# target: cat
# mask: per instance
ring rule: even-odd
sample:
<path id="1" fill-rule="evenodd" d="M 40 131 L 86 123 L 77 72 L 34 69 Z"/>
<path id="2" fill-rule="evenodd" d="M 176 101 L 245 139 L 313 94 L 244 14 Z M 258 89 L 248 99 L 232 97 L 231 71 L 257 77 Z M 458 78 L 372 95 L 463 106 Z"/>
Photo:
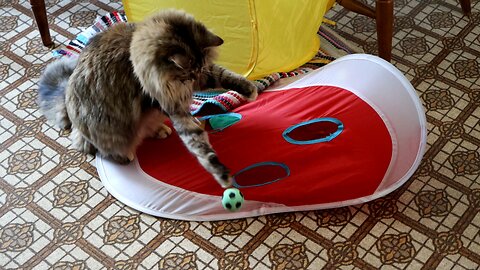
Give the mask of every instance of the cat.
<path id="1" fill-rule="evenodd" d="M 217 54 L 216 50 L 224 41 L 191 15 L 179 10 L 163 10 L 138 23 L 119 23 L 93 37 L 77 59 L 60 59 L 47 66 L 39 82 L 39 105 L 46 118 L 54 122 L 61 128 L 66 129 L 71 128 L 72 145 L 80 151 L 92 154 L 96 153 L 120 163 L 125 164 L 133 160 L 137 148 L 144 138 L 152 137 L 164 138 L 173 132 L 164 122 L 168 117 L 186 147 L 223 188 L 232 186 L 232 179 L 228 168 L 220 162 L 209 142 L 207 133 L 199 125 L 198 120 L 191 115 L 189 108 L 192 101 L 192 91 L 218 87 L 235 90 L 251 101 L 256 99 L 258 92 L 255 85 L 242 76 L 213 63 Z"/>

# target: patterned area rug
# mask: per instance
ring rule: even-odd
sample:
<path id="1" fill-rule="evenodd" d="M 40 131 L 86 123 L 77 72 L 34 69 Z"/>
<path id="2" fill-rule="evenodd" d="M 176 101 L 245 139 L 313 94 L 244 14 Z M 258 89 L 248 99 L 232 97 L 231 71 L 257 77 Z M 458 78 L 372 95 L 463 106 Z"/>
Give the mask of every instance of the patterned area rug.
<path id="1" fill-rule="evenodd" d="M 98 178 L 91 156 L 82 155 L 70 149 L 68 136 L 54 128 L 41 117 L 36 104 L 38 78 L 52 54 L 42 46 L 27 0 L 0 0 L 0 269 L 256 269 L 480 269 L 480 66 L 480 2 L 474 0 L 471 18 L 463 16 L 458 3 L 453 0 L 439 1 L 395 0 L 395 28 L 393 62 L 413 83 L 426 107 L 429 128 L 427 153 L 421 167 L 409 182 L 392 194 L 367 204 L 324 211 L 303 212 L 223 222 L 187 222 L 155 218 L 132 210 L 108 195 Z M 112 0 L 78 1 L 47 0 L 52 35 L 58 44 L 66 44 L 90 24 L 99 15 L 122 9 L 121 2 Z M 326 15 L 338 24 L 331 30 L 370 53 L 376 53 L 375 21 L 336 7 Z"/>

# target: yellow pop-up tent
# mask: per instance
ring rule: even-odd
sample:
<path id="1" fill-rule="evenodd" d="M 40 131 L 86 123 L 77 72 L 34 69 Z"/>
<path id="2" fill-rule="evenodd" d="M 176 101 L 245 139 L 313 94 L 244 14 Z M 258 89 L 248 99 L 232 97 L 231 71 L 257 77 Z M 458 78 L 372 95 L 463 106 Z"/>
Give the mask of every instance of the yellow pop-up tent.
<path id="1" fill-rule="evenodd" d="M 231 1 L 213 0 L 123 0 L 124 7 L 129 22 L 141 21 L 146 16 L 160 9 L 171 8 L 181 9 L 193 15 L 215 33 L 224 39 L 225 43 L 220 47 L 220 53 L 218 63 L 251 79 L 256 79 L 276 72 L 292 70 L 305 63 L 315 55 L 319 48 L 319 39 L 317 33 L 325 12 L 335 0 L 237 0 Z"/>

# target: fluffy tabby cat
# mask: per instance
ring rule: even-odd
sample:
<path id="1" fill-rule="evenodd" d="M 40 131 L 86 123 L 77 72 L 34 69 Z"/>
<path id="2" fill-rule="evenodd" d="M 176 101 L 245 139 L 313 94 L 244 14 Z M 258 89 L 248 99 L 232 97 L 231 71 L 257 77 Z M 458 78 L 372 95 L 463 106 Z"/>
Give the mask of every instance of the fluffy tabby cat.
<path id="1" fill-rule="evenodd" d="M 234 89 L 252 101 L 258 96 L 255 85 L 244 78 L 213 63 L 216 53 L 216 48 L 224 42 L 189 14 L 175 10 L 167 10 L 156 14 L 140 23 L 120 23 L 93 37 L 82 52 L 78 60 L 62 59 L 49 65 L 41 78 L 39 88 L 39 105 L 47 118 L 54 121 L 61 128 L 72 128 L 72 145 L 80 151 L 93 154 L 98 151 L 101 155 L 121 163 L 127 163 L 133 160 L 136 149 L 145 137 L 167 137 L 171 132 L 170 128 L 163 123 L 169 117 L 180 137 L 190 152 L 196 156 L 203 167 L 212 174 L 222 187 L 227 187 L 231 185 L 229 170 L 219 161 L 215 152 L 209 143 L 207 134 L 198 124 L 196 119 L 190 114 L 189 107 L 192 101 L 193 90 L 217 87 Z"/>

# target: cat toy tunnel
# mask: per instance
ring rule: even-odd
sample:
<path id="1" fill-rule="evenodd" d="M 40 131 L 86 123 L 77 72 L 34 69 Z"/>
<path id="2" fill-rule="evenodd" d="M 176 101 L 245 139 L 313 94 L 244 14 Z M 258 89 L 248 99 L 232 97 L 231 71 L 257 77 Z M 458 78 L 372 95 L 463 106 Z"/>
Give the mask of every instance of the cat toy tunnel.
<path id="1" fill-rule="evenodd" d="M 103 184 L 112 195 L 130 207 L 155 216 L 186 220 L 218 220 L 242 218 L 273 213 L 331 208 L 363 203 L 386 195 L 404 184 L 419 166 L 426 145 L 426 123 L 424 111 L 414 89 L 407 79 L 391 64 L 375 56 L 358 54 L 343 57 L 281 88 L 262 93 L 257 101 L 246 104 L 228 113 L 203 117 L 210 141 L 222 162 L 231 169 L 234 179 L 234 186 L 242 192 L 242 207 L 236 212 L 226 211 L 221 204 L 223 190 L 186 149 L 175 132 L 165 140 L 147 139 L 138 150 L 136 159 L 129 165 L 119 165 L 97 156 L 97 168 Z"/>

